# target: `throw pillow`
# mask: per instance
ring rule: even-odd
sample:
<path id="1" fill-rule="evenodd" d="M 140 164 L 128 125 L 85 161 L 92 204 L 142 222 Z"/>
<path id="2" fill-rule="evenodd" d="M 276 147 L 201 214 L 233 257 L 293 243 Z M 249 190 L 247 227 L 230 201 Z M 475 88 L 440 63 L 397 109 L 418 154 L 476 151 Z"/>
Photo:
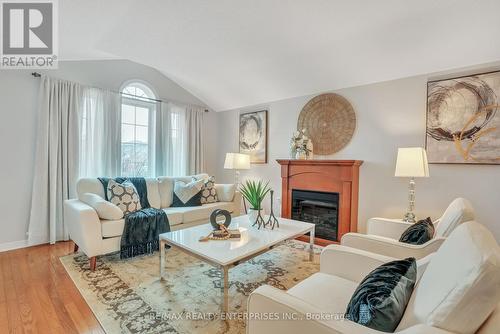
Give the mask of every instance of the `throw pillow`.
<path id="1" fill-rule="evenodd" d="M 107 201 L 99 195 L 92 193 L 84 193 L 80 196 L 80 200 L 93 208 L 97 213 L 100 219 L 109 220 L 118 220 L 123 218 L 123 212 L 120 208 L 113 204 Z"/>
<path id="2" fill-rule="evenodd" d="M 201 190 L 203 186 L 204 180 L 198 180 L 188 183 L 182 181 L 176 180 L 174 184 L 174 190 L 172 207 L 182 207 L 197 206 L 201 206 Z"/>
<path id="3" fill-rule="evenodd" d="M 114 180 L 110 179 L 108 183 L 107 190 L 107 196 L 110 202 L 116 205 L 123 211 L 124 215 L 137 211 L 141 209 L 140 199 L 137 191 L 134 185 L 128 180 L 127 180 L 120 184 Z"/>
<path id="4" fill-rule="evenodd" d="M 218 202 L 217 191 L 216 193 L 215 184 L 215 178 L 216 177 L 212 176 L 207 179 L 204 180 L 203 185 L 201 189 L 201 204 L 213 203 Z M 197 177 L 193 177 L 193 181 L 198 181 Z"/>
<path id="5" fill-rule="evenodd" d="M 357 323 L 376 330 L 387 332 L 394 332 L 398 325 L 403 315 L 415 285 L 417 272 L 416 265 L 416 261 L 413 257 L 408 259 L 392 261 L 384 264 L 375 269 L 366 276 L 355 291 L 348 305 L 346 312 L 346 318 Z"/>
<path id="6" fill-rule="evenodd" d="M 236 189 L 236 185 L 234 184 L 218 184 L 215 186 L 217 195 L 218 201 L 223 202 L 231 202 L 233 201 Z"/>
<path id="7" fill-rule="evenodd" d="M 399 240 L 401 242 L 411 244 L 420 245 L 424 244 L 433 238 L 434 232 L 434 226 L 429 216 L 427 219 L 421 220 L 407 228 L 402 234 Z"/>

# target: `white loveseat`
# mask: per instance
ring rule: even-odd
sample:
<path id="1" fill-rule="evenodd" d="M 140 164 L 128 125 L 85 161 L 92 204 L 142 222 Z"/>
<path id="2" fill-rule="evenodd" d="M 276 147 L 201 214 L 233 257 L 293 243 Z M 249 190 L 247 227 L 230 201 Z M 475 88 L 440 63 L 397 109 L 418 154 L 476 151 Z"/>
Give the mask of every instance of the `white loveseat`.
<path id="1" fill-rule="evenodd" d="M 64 204 L 64 221 L 69 230 L 70 238 L 75 242 L 76 248 L 82 251 L 89 257 L 91 270 L 95 268 L 95 257 L 101 255 L 119 251 L 121 238 L 124 227 L 124 219 L 112 220 L 101 219 L 95 209 L 81 200 L 83 194 L 90 193 L 104 198 L 104 189 L 101 182 L 96 178 L 83 178 L 77 182 L 77 199 L 66 200 Z M 146 178 L 148 200 L 151 206 L 158 209 L 163 209 L 166 213 L 170 224 L 171 230 L 175 230 L 206 223 L 211 213 L 216 209 L 226 209 L 234 216 L 240 215 L 241 195 L 236 189 L 234 184 L 215 184 L 219 202 L 206 204 L 194 207 L 172 207 L 174 182 L 178 180 L 189 182 L 193 179 L 191 175 L 184 177 L 168 177 Z M 196 178 L 208 178 L 208 174 L 198 174 Z"/>
<path id="2" fill-rule="evenodd" d="M 417 261 L 417 274 L 418 280 L 408 305 L 395 333 L 408 334 L 490 334 L 497 333 L 500 326 L 500 250 L 493 236 L 484 226 L 472 221 L 459 225 L 444 242 L 437 252 Z M 344 319 L 336 319 L 344 314 L 350 299 L 358 285 L 369 272 L 384 263 L 395 259 L 390 257 L 340 245 L 330 245 L 323 250 L 320 259 L 320 272 L 311 276 L 285 292 L 270 286 L 265 285 L 258 288 L 250 295 L 248 303 L 249 320 L 247 326 L 247 334 L 266 334 L 279 333 L 296 334 L 303 333 L 326 334 L 380 334 L 384 333 Z M 274 316 L 271 320 L 265 318 L 270 315 Z"/>

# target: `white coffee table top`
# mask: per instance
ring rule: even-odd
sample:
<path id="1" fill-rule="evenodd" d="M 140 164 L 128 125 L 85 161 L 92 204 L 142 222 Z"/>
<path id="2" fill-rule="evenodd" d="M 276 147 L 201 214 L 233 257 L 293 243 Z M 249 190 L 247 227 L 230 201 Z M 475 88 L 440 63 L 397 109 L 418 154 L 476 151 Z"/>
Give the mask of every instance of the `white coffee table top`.
<path id="1" fill-rule="evenodd" d="M 246 215 L 233 218 L 229 229 L 240 229 L 241 237 L 240 241 L 224 240 L 212 240 L 205 242 L 200 242 L 199 239 L 209 234 L 213 229 L 210 223 L 193 227 L 165 233 L 160 235 L 160 239 L 166 240 L 170 244 L 188 251 L 222 266 L 230 265 L 253 254 L 263 251 L 274 245 L 286 240 L 302 235 L 310 231 L 314 228 L 314 224 L 282 218 L 278 218 L 280 227 L 273 230 L 269 228 L 259 230 L 256 226 L 251 226 Z"/>

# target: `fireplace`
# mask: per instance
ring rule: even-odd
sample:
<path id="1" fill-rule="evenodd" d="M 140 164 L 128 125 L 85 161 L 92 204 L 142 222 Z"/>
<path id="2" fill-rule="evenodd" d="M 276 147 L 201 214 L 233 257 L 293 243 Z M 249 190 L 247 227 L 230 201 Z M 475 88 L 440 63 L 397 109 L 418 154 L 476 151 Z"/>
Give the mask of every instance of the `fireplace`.
<path id="1" fill-rule="evenodd" d="M 316 224 L 315 235 L 315 244 L 326 245 L 339 242 L 345 233 L 357 231 L 358 209 L 359 168 L 364 161 L 357 160 L 276 160 L 281 166 L 282 190 L 282 198 L 281 213 L 282 217 L 309 222 Z M 308 241 L 308 236 L 301 239 Z"/>
<path id="2" fill-rule="evenodd" d="M 312 223 L 316 225 L 315 230 L 315 236 L 319 238 L 331 241 L 338 241 L 338 217 L 339 197 L 338 193 L 323 192 L 292 189 L 292 206 L 291 219 Z"/>

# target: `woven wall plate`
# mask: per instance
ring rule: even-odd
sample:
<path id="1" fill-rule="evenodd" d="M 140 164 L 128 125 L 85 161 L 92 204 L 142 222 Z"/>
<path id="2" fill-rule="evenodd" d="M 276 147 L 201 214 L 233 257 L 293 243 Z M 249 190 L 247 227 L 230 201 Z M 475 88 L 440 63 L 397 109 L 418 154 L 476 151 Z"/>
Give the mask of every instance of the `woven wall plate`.
<path id="1" fill-rule="evenodd" d="M 353 136 L 356 125 L 356 116 L 353 108 L 349 102 L 343 97 L 337 94 L 331 93 L 326 93 L 315 97 L 308 102 L 303 108 L 298 118 L 297 129 L 306 129 L 306 136 L 312 139 L 314 154 L 325 155 L 332 154 L 339 151 L 347 145 Z"/>

